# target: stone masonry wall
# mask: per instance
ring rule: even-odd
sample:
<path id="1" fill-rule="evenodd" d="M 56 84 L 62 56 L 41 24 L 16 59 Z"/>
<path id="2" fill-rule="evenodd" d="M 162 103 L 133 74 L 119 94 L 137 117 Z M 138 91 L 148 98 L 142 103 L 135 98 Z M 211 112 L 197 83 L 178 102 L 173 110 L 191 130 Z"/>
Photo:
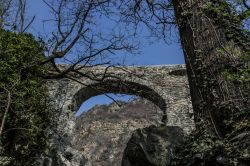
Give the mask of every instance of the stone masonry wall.
<path id="1" fill-rule="evenodd" d="M 105 72 L 106 76 L 102 83 L 97 81 L 83 77 L 79 77 L 78 82 L 67 79 L 63 79 L 51 80 L 48 84 L 50 92 L 51 101 L 55 108 L 59 111 L 58 124 L 53 131 L 54 138 L 51 142 L 51 152 L 41 160 L 42 165 L 50 165 L 63 163 L 68 166 L 75 162 L 78 165 L 90 166 L 91 164 L 80 155 L 81 153 L 72 147 L 72 141 L 74 138 L 76 120 L 74 115 L 83 102 L 92 97 L 105 93 L 120 93 L 140 96 L 149 100 L 159 107 L 163 112 L 163 123 L 168 126 L 179 126 L 187 133 L 194 129 L 193 114 L 190 98 L 188 82 L 184 65 L 163 65 L 161 66 L 146 66 L 116 67 L 109 68 L 102 66 L 82 70 L 83 73 L 91 74 L 97 78 L 102 78 L 102 76 Z M 59 68 L 67 68 L 67 65 L 60 65 Z"/>
<path id="2" fill-rule="evenodd" d="M 121 68 L 109 68 L 106 74 L 111 76 L 106 78 L 106 80 L 113 80 L 118 82 L 127 81 L 131 82 L 148 87 L 154 91 L 162 97 L 166 104 L 165 111 L 167 115 L 167 120 L 166 125 L 173 126 L 179 126 L 184 129 L 184 131 L 188 132 L 192 130 L 194 126 L 193 123 L 193 115 L 189 92 L 188 82 L 186 74 L 184 65 L 163 65 L 161 66 L 136 66 Z M 75 94 L 90 85 L 94 86 L 98 82 L 85 78 L 80 78 L 79 80 L 82 84 L 67 79 L 53 80 L 49 83 L 49 87 L 51 92 L 51 96 L 57 106 L 62 112 L 66 116 L 70 117 L 79 107 L 81 103 L 85 100 L 96 94 L 94 93 L 92 94 L 88 91 L 86 91 L 90 94 L 84 94 L 76 99 Z M 101 67 L 90 68 L 88 71 L 85 68 L 83 72 L 93 72 L 96 76 L 103 74 L 105 71 L 106 67 L 101 66 Z M 118 92 L 130 94 L 134 93 L 134 91 L 129 91 L 129 87 L 125 87 L 126 91 L 123 90 L 119 91 L 117 87 L 112 87 L 107 91 L 110 93 L 114 92 Z M 65 124 L 64 128 L 71 128 L 73 124 Z M 140 90 L 143 91 L 143 87 L 139 87 Z M 62 65 L 60 67 L 68 67 Z M 151 93 L 147 95 L 151 97 Z M 76 106 L 75 102 L 79 104 Z"/>

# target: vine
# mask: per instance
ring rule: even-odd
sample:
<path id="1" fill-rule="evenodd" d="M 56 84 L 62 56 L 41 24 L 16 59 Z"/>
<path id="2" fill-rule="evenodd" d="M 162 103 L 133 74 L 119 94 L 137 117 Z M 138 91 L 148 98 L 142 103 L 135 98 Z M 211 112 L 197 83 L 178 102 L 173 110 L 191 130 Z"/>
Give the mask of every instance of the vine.
<path id="1" fill-rule="evenodd" d="M 199 48 L 199 38 L 196 25 L 199 25 L 199 20 L 195 23 L 197 17 L 202 17 L 202 19 L 207 19 L 207 23 L 211 25 L 211 29 L 214 29 L 214 34 L 218 39 L 218 46 L 215 50 L 216 61 L 213 61 L 213 64 L 206 63 L 204 55 L 211 50 L 200 49 L 194 50 L 195 58 L 194 66 L 190 66 L 196 70 L 194 77 L 198 80 L 196 84 L 197 88 L 201 91 L 201 95 L 203 103 L 199 105 L 202 112 L 207 105 L 212 105 L 215 111 L 222 112 L 221 123 L 225 123 L 224 129 L 226 134 L 223 139 L 213 134 L 214 132 L 207 129 L 207 117 L 203 118 L 196 124 L 197 130 L 187 138 L 185 145 L 179 149 L 177 149 L 176 158 L 171 165 L 214 165 L 218 164 L 227 165 L 237 165 L 244 162 L 249 159 L 250 149 L 250 136 L 249 132 L 250 128 L 250 120 L 249 116 L 250 112 L 250 95 L 250 32 L 244 29 L 240 17 L 225 0 L 211 0 L 199 6 L 191 6 L 190 10 L 184 9 L 191 12 L 183 12 L 183 16 L 178 23 L 181 28 L 189 26 L 194 33 L 193 38 L 194 48 Z M 231 87 L 235 90 L 227 93 L 217 93 L 221 90 L 213 94 L 212 98 L 203 94 L 210 94 L 217 87 L 226 89 Z M 218 75 L 209 75 L 210 70 L 217 71 L 210 73 Z M 221 30 L 223 35 L 215 34 Z M 224 36 L 226 43 L 220 41 Z M 214 78 L 223 77 L 221 81 Z M 216 124 L 213 129 L 216 131 Z M 214 68 L 211 70 L 211 64 Z M 240 104 L 245 105 L 242 108 Z M 211 120 L 213 124 L 213 116 Z M 219 100 L 221 98 L 225 100 Z M 231 92 L 236 92 L 235 94 Z"/>

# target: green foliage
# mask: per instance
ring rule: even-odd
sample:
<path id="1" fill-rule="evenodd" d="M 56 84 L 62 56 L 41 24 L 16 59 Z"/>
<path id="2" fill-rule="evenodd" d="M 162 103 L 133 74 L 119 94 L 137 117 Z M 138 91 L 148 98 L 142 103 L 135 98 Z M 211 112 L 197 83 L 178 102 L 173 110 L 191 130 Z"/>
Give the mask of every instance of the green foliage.
<path id="1" fill-rule="evenodd" d="M 222 27 L 225 31 L 226 38 L 230 41 L 227 45 L 224 46 L 224 50 L 221 50 L 217 53 L 226 55 L 225 54 L 225 49 L 226 50 L 235 56 L 235 52 L 238 55 L 236 55 L 244 65 L 244 66 L 238 68 L 237 72 L 230 70 L 225 70 L 225 72 L 230 79 L 230 80 L 234 79 L 236 81 L 244 82 L 249 82 L 250 76 L 249 67 L 250 69 L 250 36 L 249 29 L 244 29 L 244 27 L 242 21 L 240 17 L 241 17 L 237 12 L 237 10 L 228 3 L 225 1 L 217 0 L 213 0 L 210 2 L 206 3 L 203 8 L 205 14 L 214 20 L 215 24 Z M 242 51 L 237 50 L 238 46 Z"/>
<path id="2" fill-rule="evenodd" d="M 225 31 L 226 38 L 230 41 L 230 40 L 234 42 L 234 44 L 238 46 L 246 52 L 248 52 L 248 56 L 249 56 L 250 42 L 250 35 L 249 30 L 244 29 L 242 22 L 242 21 L 236 11 L 238 9 L 234 9 L 230 4 L 225 1 L 219 0 L 211 0 L 204 5 L 203 9 L 205 14 L 210 18 L 214 20 L 215 24 L 222 27 Z"/>
<path id="3" fill-rule="evenodd" d="M 228 166 L 232 165 L 239 165 L 239 163 L 243 163 L 246 156 L 249 152 L 249 148 L 250 144 L 248 138 L 244 139 L 237 140 L 231 138 L 237 138 L 239 133 L 237 132 L 239 128 L 246 129 L 246 126 L 249 126 L 249 121 L 247 118 L 244 122 L 236 124 L 238 129 L 233 130 L 233 132 L 228 135 L 224 140 L 220 139 L 211 132 L 205 131 L 205 125 L 200 124 L 200 131 L 195 131 L 187 137 L 183 146 L 177 148 L 175 152 L 175 156 L 171 164 L 171 165 L 175 166 L 184 165 L 190 166 L 211 165 L 224 165 Z"/>
<path id="4" fill-rule="evenodd" d="M 230 88 L 240 89 L 242 90 L 241 95 L 233 98 L 239 98 L 236 100 L 242 99 L 240 104 L 238 101 L 236 108 L 239 104 L 246 105 L 250 103 L 246 101 L 249 100 L 250 88 L 250 36 L 249 29 L 245 29 L 242 21 L 241 16 L 237 11 L 237 7 L 233 6 L 226 1 L 222 0 L 212 0 L 208 2 L 203 7 L 204 12 L 208 17 L 212 19 L 217 27 L 215 28 L 221 28 L 225 31 L 225 36 L 228 42 L 222 44 L 220 48 L 217 51 L 217 55 L 219 55 L 224 62 L 224 67 L 220 71 L 227 80 L 227 82 L 231 84 Z M 246 114 L 242 118 L 249 117 L 249 111 L 241 111 Z M 237 117 L 235 114 L 239 113 L 234 111 L 230 117 Z M 230 95 L 235 95 L 234 93 Z M 226 103 L 228 105 L 230 104 Z"/>
<path id="5" fill-rule="evenodd" d="M 244 110 L 231 111 L 233 110 L 230 105 L 230 101 L 224 102 L 219 102 L 213 101 L 217 110 L 214 111 L 227 112 L 224 117 L 220 117 L 221 123 L 225 123 L 226 125 L 224 129 L 228 131 L 226 136 L 223 138 L 218 138 L 213 131 L 209 131 L 205 122 L 201 120 L 200 124 L 196 124 L 198 131 L 196 131 L 186 138 L 186 142 L 183 147 L 177 150 L 175 159 L 172 165 L 238 165 L 241 161 L 241 159 L 248 158 L 249 160 L 250 146 L 250 140 L 246 133 L 249 133 L 250 121 L 249 113 L 250 114 L 249 107 Z M 221 60 L 219 63 L 223 64 L 223 68 L 219 68 L 219 72 L 222 72 L 228 82 L 243 90 L 238 98 L 238 99 L 242 99 L 240 104 L 244 105 L 249 100 L 250 88 L 249 90 L 250 76 L 250 37 L 249 30 L 244 29 L 240 17 L 234 9 L 226 1 L 220 0 L 211 0 L 204 4 L 203 9 L 204 14 L 213 20 L 218 29 L 221 26 L 224 31 L 228 42 L 221 45 L 216 52 Z M 213 84 L 205 82 L 205 86 L 213 86 Z M 203 87 L 202 90 L 203 90 L 207 87 Z M 201 51 L 195 51 L 199 53 Z"/>
<path id="6" fill-rule="evenodd" d="M 201 120 L 196 126 L 198 130 L 188 136 L 184 145 L 178 149 L 177 148 L 175 159 L 172 163 L 172 165 L 190 165 L 194 166 L 203 165 L 237 165 L 241 162 L 249 161 L 250 148 L 250 138 L 249 136 L 250 122 L 249 114 L 250 116 L 249 102 L 250 88 L 250 37 L 249 30 L 244 29 L 241 18 L 239 16 L 227 2 L 223 0 L 210 0 L 203 7 L 204 14 L 212 20 L 215 26 L 214 28 L 221 28 L 224 32 L 228 43 L 221 43 L 221 47 L 218 47 L 216 54 L 220 59 L 217 63 L 223 64 L 221 68 L 218 68 L 218 73 L 221 72 L 228 84 L 227 88 L 234 88 L 238 91 L 240 91 L 240 96 L 236 96 L 236 94 L 226 94 L 229 95 L 233 95 L 231 99 L 237 101 L 232 104 L 232 101 L 227 101 L 217 102 L 215 97 L 212 102 L 214 105 L 215 111 L 225 112 L 224 117 L 216 117 L 221 119 L 221 122 L 226 124 L 224 129 L 227 133 L 223 139 L 216 137 L 213 131 L 209 131 L 206 124 L 208 123 Z M 204 77 L 204 86 L 200 85 L 202 90 L 211 90 L 208 88 L 219 85 L 213 84 L 213 79 Z M 198 54 L 203 54 L 203 52 L 199 50 L 194 51 Z M 206 70 L 205 66 L 199 66 L 201 69 Z M 236 109 L 240 107 L 246 109 Z"/>
<path id="7" fill-rule="evenodd" d="M 38 66 L 37 63 L 45 58 L 43 54 L 44 48 L 42 42 L 37 42 L 30 34 L 18 34 L 7 31 L 0 30 L 0 106 L 1 104 L 0 111 L 1 122 L 2 122 L 6 111 L 7 103 L 9 102 L 7 98 L 7 91 L 11 94 L 10 106 L 4 126 L 3 132 L 0 138 L 0 165 L 23 165 L 21 166 L 31 165 L 35 160 L 43 151 L 47 144 L 46 128 L 51 124 L 53 118 L 52 113 L 48 108 L 48 94 L 45 81 L 37 76 L 47 71 L 47 68 L 43 66 Z"/>

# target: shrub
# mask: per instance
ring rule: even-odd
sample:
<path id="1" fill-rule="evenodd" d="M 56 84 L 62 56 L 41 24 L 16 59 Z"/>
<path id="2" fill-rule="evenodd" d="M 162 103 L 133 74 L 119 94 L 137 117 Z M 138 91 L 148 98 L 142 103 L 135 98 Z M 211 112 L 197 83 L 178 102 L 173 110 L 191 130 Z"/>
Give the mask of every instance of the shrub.
<path id="1" fill-rule="evenodd" d="M 29 165 L 33 165 L 33 163 L 45 150 L 47 143 L 46 128 L 53 123 L 53 113 L 48 108 L 48 92 L 46 86 L 46 81 L 38 76 L 47 71 L 47 66 L 41 66 L 37 65 L 38 62 L 44 59 L 44 49 L 43 42 L 35 40 L 33 36 L 29 34 L 18 34 L 0 29 L 0 118 L 3 129 L 0 136 L 0 165 L 23 165 L 21 166 Z"/>

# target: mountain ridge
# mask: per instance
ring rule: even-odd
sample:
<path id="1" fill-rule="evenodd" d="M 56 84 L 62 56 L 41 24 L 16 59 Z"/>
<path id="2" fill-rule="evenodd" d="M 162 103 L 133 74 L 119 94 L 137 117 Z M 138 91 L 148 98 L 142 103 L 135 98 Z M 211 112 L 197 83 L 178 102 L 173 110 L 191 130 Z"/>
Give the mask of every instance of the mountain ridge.
<path id="1" fill-rule="evenodd" d="M 141 98 L 137 98 L 130 102 L 117 101 L 107 105 L 97 105 L 93 107 L 88 111 L 83 113 L 77 117 L 76 124 L 76 132 L 75 136 L 73 140 L 73 145 L 77 150 L 81 151 L 82 155 L 86 157 L 90 163 L 94 166 L 117 166 L 121 165 L 122 158 L 125 147 L 133 132 L 134 131 L 139 128 L 143 128 L 152 125 L 160 125 L 163 113 L 159 108 L 152 103 L 146 100 Z M 120 106 L 117 105 L 118 102 Z"/>

